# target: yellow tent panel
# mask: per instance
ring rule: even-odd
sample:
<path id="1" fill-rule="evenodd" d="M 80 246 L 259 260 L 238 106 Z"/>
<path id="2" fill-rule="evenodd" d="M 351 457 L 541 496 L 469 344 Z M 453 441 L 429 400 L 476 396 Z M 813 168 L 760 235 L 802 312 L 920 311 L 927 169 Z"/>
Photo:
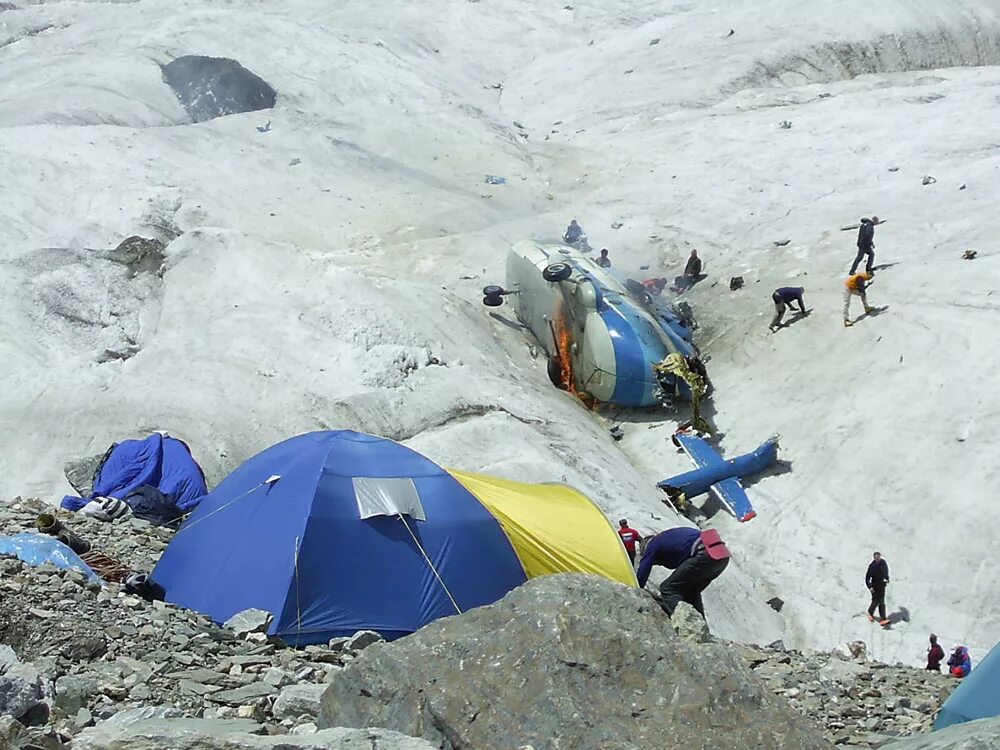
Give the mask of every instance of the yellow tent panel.
<path id="1" fill-rule="evenodd" d="M 529 578 L 555 573 L 580 572 L 599 575 L 634 587 L 638 585 L 634 571 L 617 533 L 602 512 L 587 496 L 568 486 L 557 484 L 528 484 L 449 469 L 450 473 L 496 517 L 512 544 Z"/>

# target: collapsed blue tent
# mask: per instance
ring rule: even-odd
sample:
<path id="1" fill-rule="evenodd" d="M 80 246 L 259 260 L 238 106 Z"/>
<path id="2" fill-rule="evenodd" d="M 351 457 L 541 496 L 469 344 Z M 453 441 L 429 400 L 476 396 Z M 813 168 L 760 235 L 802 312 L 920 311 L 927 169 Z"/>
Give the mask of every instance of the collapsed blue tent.
<path id="1" fill-rule="evenodd" d="M 956 724 L 986 718 L 1000 716 L 1000 643 L 998 643 L 980 663 L 964 679 L 943 705 L 935 721 L 934 731 Z"/>
<path id="2" fill-rule="evenodd" d="M 125 440 L 111 447 L 95 474 L 92 492 L 87 497 L 67 496 L 60 502 L 63 508 L 77 512 L 91 500 L 98 497 L 111 497 L 128 501 L 129 497 L 142 488 L 154 487 L 162 496 L 161 501 L 149 519 L 162 523 L 170 522 L 196 506 L 207 491 L 204 475 L 185 442 L 157 432 L 142 440 Z M 140 491 L 140 501 L 148 507 L 150 503 Z"/>
<path id="3" fill-rule="evenodd" d="M 298 436 L 277 444 L 246 462 L 206 496 L 166 549 L 151 577 L 166 590 L 166 601 L 203 613 L 220 623 L 246 608 L 259 608 L 275 615 L 269 632 L 294 645 L 325 642 L 332 637 L 371 628 L 389 639 L 403 636 L 439 618 L 494 602 L 526 580 L 526 573 L 498 521 L 454 477 L 428 459 L 395 442 L 351 431 L 326 431 Z"/>

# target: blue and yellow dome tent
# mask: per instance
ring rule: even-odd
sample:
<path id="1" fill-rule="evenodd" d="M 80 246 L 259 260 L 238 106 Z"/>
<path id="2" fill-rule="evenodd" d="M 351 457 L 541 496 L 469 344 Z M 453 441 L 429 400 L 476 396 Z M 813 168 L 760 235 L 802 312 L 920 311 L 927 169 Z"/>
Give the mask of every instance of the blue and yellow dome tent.
<path id="1" fill-rule="evenodd" d="M 616 531 L 588 497 L 565 485 L 531 485 L 444 469 L 412 450 L 392 441 L 352 431 L 327 431 L 300 435 L 273 446 L 247 461 L 205 497 L 168 546 L 151 577 L 165 589 L 167 601 L 198 611 L 220 622 L 247 608 L 263 609 L 275 615 L 269 632 L 295 645 L 325 642 L 332 637 L 371 628 L 392 640 L 437 619 L 496 601 L 529 578 L 556 572 L 592 572 L 635 587 L 635 576 Z"/>

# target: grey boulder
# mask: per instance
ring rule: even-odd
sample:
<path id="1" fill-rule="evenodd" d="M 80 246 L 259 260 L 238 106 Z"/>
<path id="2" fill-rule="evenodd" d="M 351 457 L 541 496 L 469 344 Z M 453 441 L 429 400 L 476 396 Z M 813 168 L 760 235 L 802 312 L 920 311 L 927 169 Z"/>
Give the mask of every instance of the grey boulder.
<path id="1" fill-rule="evenodd" d="M 319 713 L 321 697 L 327 686 L 312 684 L 300 684 L 286 687 L 281 690 L 273 705 L 272 712 L 277 719 L 296 719 L 302 716 L 316 718 Z"/>
<path id="2" fill-rule="evenodd" d="M 26 715 L 40 700 L 42 696 L 41 678 L 39 672 L 29 664 L 15 664 L 6 669 L 5 673 L 0 677 L 0 715 L 6 715 L 17 719 Z"/>
<path id="3" fill-rule="evenodd" d="M 1000 718 L 990 718 L 951 726 L 943 730 L 926 735 L 913 737 L 883 746 L 885 750 L 1000 750 Z"/>
<path id="4" fill-rule="evenodd" d="M 369 630 L 363 630 L 357 632 L 352 636 L 348 640 L 343 646 L 343 650 L 350 651 L 359 651 L 363 650 L 369 646 L 383 641 L 384 639 L 379 633 Z"/>
<path id="5" fill-rule="evenodd" d="M 306 735 L 269 736 L 249 733 L 260 729 L 251 722 L 196 719 L 166 719 L 134 723 L 126 727 L 102 725 L 86 730 L 75 738 L 72 745 L 73 750 L 210 750 L 371 750 L 374 746 L 382 750 L 433 750 L 433 746 L 424 741 L 380 729 L 352 729 L 334 728 Z"/>
<path id="6" fill-rule="evenodd" d="M 495 604 L 438 621 L 401 640 L 374 648 L 333 676 L 322 703 L 318 726 L 378 726 L 425 738 L 438 747 L 506 750 L 529 744 L 536 750 L 575 748 L 631 750 L 642 748 L 722 748 L 819 749 L 832 747 L 819 732 L 785 702 L 774 697 L 728 646 L 712 643 L 694 643 L 680 639 L 658 605 L 644 592 L 591 575 L 549 575 L 528 582 Z"/>
<path id="7" fill-rule="evenodd" d="M 707 643 L 713 641 L 705 618 L 693 607 L 685 602 L 680 602 L 675 609 L 670 619 L 674 630 L 681 639 L 697 643 Z"/>
<path id="8" fill-rule="evenodd" d="M 235 632 L 237 636 L 245 635 L 251 633 L 263 633 L 267 631 L 273 619 L 272 613 L 263 610 L 251 608 L 237 613 L 224 623 L 224 627 Z"/>
<path id="9" fill-rule="evenodd" d="M 64 675 L 55 681 L 55 706 L 61 709 L 65 714 L 70 715 L 77 713 L 80 709 L 89 705 L 91 698 L 97 691 L 98 685 L 96 679 L 78 675 Z"/>
<path id="10" fill-rule="evenodd" d="M 12 648 L 8 645 L 4 644 L 0 644 L 0 675 L 4 674 L 10 668 L 20 663 L 20 660 Z"/>

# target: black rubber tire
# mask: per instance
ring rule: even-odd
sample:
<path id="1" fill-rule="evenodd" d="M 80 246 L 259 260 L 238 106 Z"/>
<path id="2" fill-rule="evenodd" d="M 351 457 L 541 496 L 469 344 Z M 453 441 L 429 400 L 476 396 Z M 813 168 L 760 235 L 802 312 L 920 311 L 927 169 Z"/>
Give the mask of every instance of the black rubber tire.
<path id="1" fill-rule="evenodd" d="M 501 307 L 504 303 L 504 298 L 499 295 L 488 295 L 483 297 L 483 304 L 488 307 Z"/>
<path id="2" fill-rule="evenodd" d="M 573 272 L 572 266 L 567 263 L 561 262 L 549 264 L 542 272 L 543 279 L 549 282 L 560 282 L 570 278 Z"/>
<path id="3" fill-rule="evenodd" d="M 567 386 L 562 380 L 562 370 L 559 358 L 554 355 L 548 358 L 547 367 L 547 373 L 551 383 L 561 390 L 567 390 Z"/>
<path id="4" fill-rule="evenodd" d="M 502 295 L 507 291 L 502 287 L 498 285 L 486 285 L 482 291 L 483 295 L 488 297 Z"/>

